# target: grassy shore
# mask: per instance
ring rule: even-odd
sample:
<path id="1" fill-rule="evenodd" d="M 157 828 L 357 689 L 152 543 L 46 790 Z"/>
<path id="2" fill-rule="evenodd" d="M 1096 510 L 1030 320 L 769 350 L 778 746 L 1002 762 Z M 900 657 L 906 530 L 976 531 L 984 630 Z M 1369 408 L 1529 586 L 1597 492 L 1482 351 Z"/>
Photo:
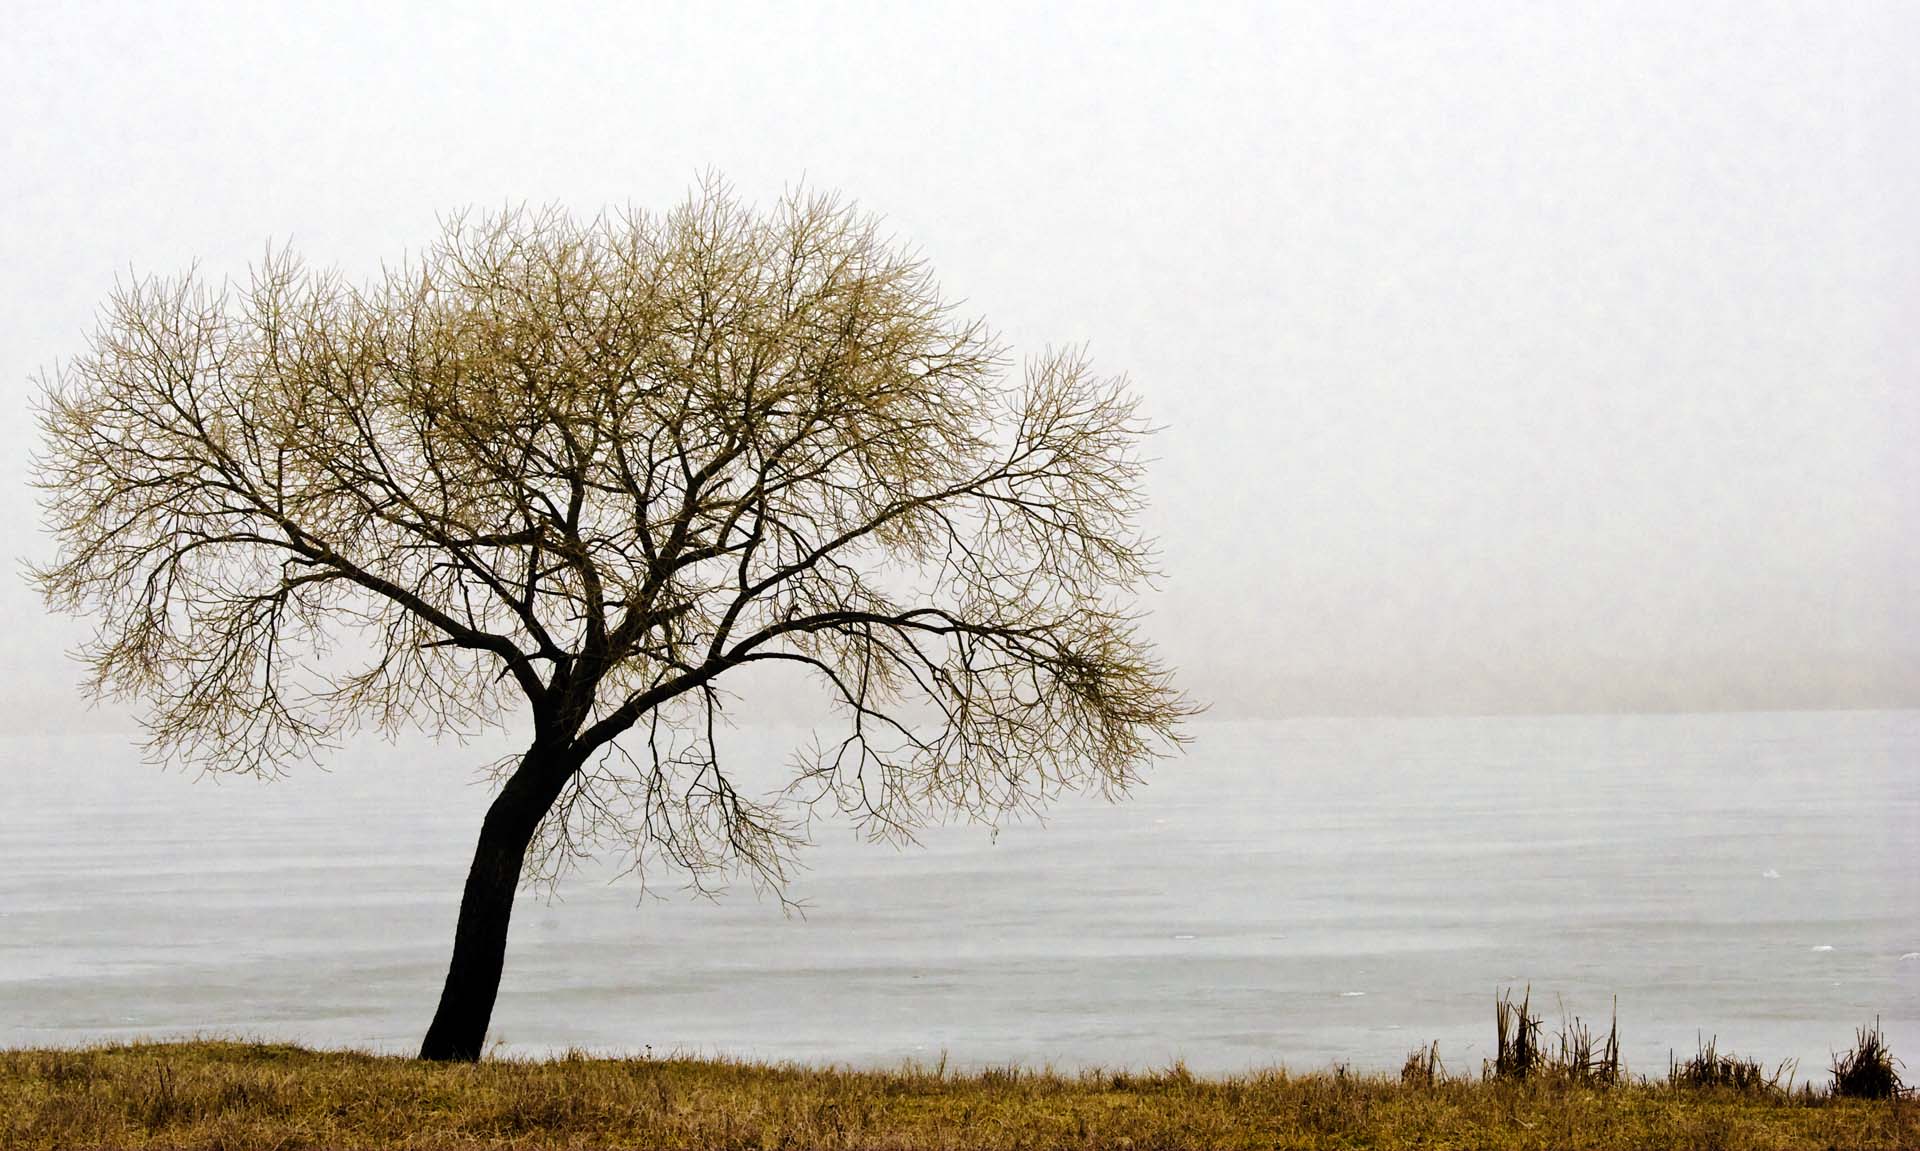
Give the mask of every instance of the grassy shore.
<path id="1" fill-rule="evenodd" d="M 585 1058 L 450 1065 L 279 1045 L 194 1042 L 0 1052 L 0 1146 L 11 1148 L 131 1147 L 176 1148 L 894 1148 L 1440 1148 L 1884 1148 L 1920 1146 L 1920 1103 L 1651 1083 L 1598 1087 L 1550 1077 L 1523 1082 L 1441 1078 L 1432 1083 L 1330 1072 L 1199 1078 L 1178 1067 L 1153 1074 L 1056 1074 L 1008 1069 L 956 1075 L 936 1068 L 854 1071 L 669 1059 L 621 1060 Z"/>

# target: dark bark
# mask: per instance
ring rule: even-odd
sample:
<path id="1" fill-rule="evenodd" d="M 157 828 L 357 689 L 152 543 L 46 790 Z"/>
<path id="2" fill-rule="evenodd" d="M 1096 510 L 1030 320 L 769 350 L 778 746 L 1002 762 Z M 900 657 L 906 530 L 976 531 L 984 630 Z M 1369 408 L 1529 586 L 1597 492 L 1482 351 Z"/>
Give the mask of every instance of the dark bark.
<path id="1" fill-rule="evenodd" d="M 480 1057 L 501 978 L 512 907 L 526 853 L 532 837 L 578 762 L 574 755 L 537 749 L 530 751 L 489 808 L 482 827 L 460 905 L 451 960 L 439 1005 L 419 1051 L 422 1060 L 473 1061 Z"/>

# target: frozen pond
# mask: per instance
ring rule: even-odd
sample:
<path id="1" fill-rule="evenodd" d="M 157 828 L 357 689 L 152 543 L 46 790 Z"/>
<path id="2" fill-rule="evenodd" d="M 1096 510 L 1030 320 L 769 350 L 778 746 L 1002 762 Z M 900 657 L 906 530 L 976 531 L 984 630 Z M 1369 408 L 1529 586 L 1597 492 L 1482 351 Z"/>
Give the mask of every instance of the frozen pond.
<path id="1" fill-rule="evenodd" d="M 1448 1066 L 1478 1068 L 1492 1042 L 1495 989 L 1530 984 L 1552 1031 L 1563 1009 L 1604 1023 L 1615 995 L 1629 1069 L 1663 1073 L 1670 1047 L 1690 1053 L 1698 1031 L 1768 1063 L 1795 1056 L 1818 1079 L 1858 1024 L 1880 1016 L 1896 1053 L 1920 1065 L 1920 712 L 1693 716 L 1301 721 L 1198 724 L 1190 753 L 1162 765 L 1130 802 L 1062 804 L 1045 826 L 940 828 L 906 851 L 855 842 L 844 828 L 823 827 L 791 894 L 808 905 L 803 919 L 743 888 L 713 904 L 584 873 L 562 884 L 559 900 L 522 897 L 492 1035 L 508 1050 L 541 1053 L 570 1046 L 866 1064 L 949 1056 L 958 1064 L 1151 1065 L 1182 1058 L 1198 1071 L 1262 1065 L 1396 1067 L 1409 1048 L 1437 1038 Z M 0 1042 L 34 1046 L 140 1035 L 233 1034 L 402 1051 L 415 1046 L 438 996 L 465 864 L 487 794 L 469 783 L 487 748 L 369 743 L 279 783 L 198 781 L 153 769 L 122 736 L 0 741 Z M 742 754 L 772 763 L 794 734 L 772 729 L 737 733 Z"/>

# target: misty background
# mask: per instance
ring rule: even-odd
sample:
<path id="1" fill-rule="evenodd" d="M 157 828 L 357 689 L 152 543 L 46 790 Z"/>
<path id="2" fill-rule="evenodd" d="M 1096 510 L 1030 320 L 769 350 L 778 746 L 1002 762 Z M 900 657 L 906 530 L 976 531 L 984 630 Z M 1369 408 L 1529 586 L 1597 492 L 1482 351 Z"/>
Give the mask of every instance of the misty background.
<path id="1" fill-rule="evenodd" d="M 1221 716 L 1899 707 L 1920 705 L 1920 160 L 1920 9 L 1906 4 L 1735 4 L 1250 5 L 1206 10 L 855 5 L 640 8 L 333 5 L 294 13 L 267 6 L 9 4 L 0 49 L 0 374 L 0 531 L 18 559 L 49 555 L 28 481 L 33 373 L 79 350 L 116 275 L 242 276 L 271 238 L 359 280 L 431 239 L 446 212 L 520 202 L 667 208 L 709 166 L 761 204 L 797 181 L 851 195 L 929 260 L 946 292 L 1002 331 L 1016 354 L 1085 341 L 1102 370 L 1129 372 L 1158 424 L 1149 521 L 1167 574 L 1147 625 L 1186 689 Z M 124 708 L 86 712 L 66 650 L 85 634 L 12 577 L 0 581 L 0 731 L 130 727 Z M 776 715 L 798 703 L 755 696 L 742 714 Z"/>

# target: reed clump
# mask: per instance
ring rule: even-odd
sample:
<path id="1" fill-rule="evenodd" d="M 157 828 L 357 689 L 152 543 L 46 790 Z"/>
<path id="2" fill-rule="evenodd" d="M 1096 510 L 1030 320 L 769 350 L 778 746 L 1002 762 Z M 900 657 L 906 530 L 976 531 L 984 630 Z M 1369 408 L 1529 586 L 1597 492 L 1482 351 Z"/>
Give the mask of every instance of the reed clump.
<path id="1" fill-rule="evenodd" d="M 1747 1094 L 1790 1093 L 1797 1062 L 1790 1060 L 1783 1061 L 1770 1074 L 1758 1060 L 1719 1051 L 1716 1037 L 1703 1040 L 1697 1037 L 1695 1054 L 1683 1062 L 1678 1061 L 1670 1054 L 1668 1081 L 1672 1086 L 1697 1090 L 1724 1090 Z"/>
<path id="2" fill-rule="evenodd" d="M 1604 1087 L 1611 1087 L 1620 1081 L 1622 1072 L 1619 1049 L 1617 998 L 1614 1003 L 1609 1029 L 1604 1037 L 1597 1037 L 1585 1022 L 1576 1015 L 1563 1023 L 1558 1039 L 1558 1050 L 1552 1064 L 1554 1073 L 1577 1082 Z"/>
<path id="3" fill-rule="evenodd" d="M 1437 1040 L 1427 1046 L 1415 1048 L 1407 1055 L 1399 1077 L 1405 1086 L 1430 1087 L 1445 1079 L 1445 1070 L 1439 1055 L 1439 1044 Z"/>
<path id="4" fill-rule="evenodd" d="M 1542 1044 L 1542 1018 L 1531 1010 L 1529 985 L 1518 1003 L 1513 1000 L 1510 987 L 1496 998 L 1496 1059 L 1487 1070 L 1491 1078 L 1522 1081 L 1542 1077 L 1599 1087 L 1610 1087 L 1621 1082 L 1622 1069 L 1619 1051 L 1617 999 L 1608 1032 L 1602 1037 L 1578 1016 L 1564 1017 L 1553 1047 Z"/>
<path id="5" fill-rule="evenodd" d="M 1863 1099 L 1885 1099 L 1898 1097 L 1907 1091 L 1896 1069 L 1900 1064 L 1888 1048 L 1877 1017 L 1872 1027 L 1859 1027 L 1855 1047 L 1844 1054 L 1835 1056 L 1831 1069 L 1833 1094 L 1843 1097 Z"/>
<path id="6" fill-rule="evenodd" d="M 1541 1018 L 1530 1011 L 1530 984 L 1518 1004 L 1513 1003 L 1510 988 L 1496 999 L 1496 1025 L 1497 1047 L 1493 1073 L 1496 1078 L 1522 1080 L 1529 1078 L 1541 1062 L 1540 1039 Z"/>

